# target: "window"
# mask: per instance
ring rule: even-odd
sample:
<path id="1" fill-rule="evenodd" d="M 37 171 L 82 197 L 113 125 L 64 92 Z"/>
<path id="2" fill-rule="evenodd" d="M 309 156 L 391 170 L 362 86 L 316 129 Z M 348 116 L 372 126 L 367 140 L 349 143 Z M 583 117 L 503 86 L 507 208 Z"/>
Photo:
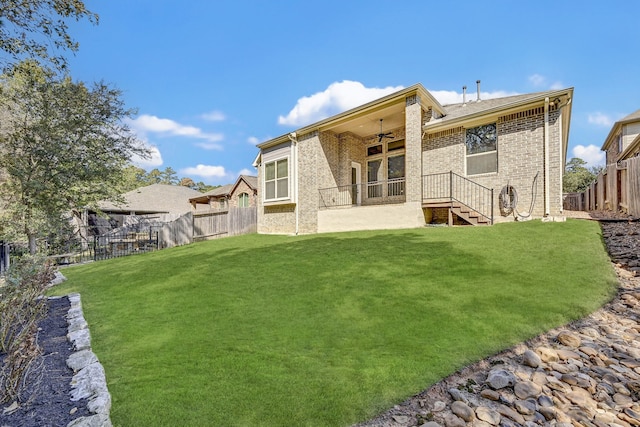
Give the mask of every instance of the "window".
<path id="1" fill-rule="evenodd" d="M 367 198 L 375 198 L 391 196 L 400 196 L 404 195 L 405 187 L 405 140 L 398 140 L 383 144 L 378 144 L 367 147 L 367 157 L 376 156 L 367 161 Z"/>
<path id="2" fill-rule="evenodd" d="M 241 207 L 249 207 L 249 195 L 246 193 L 241 193 L 238 197 L 238 206 Z"/>
<path id="3" fill-rule="evenodd" d="M 383 181 L 383 174 L 382 176 L 383 168 L 381 167 L 382 163 L 382 159 L 372 160 L 367 163 L 367 177 L 368 197 L 371 198 L 378 197 L 382 197 L 382 184 L 378 183 L 378 181 Z"/>
<path id="4" fill-rule="evenodd" d="M 387 152 L 389 152 L 404 149 L 405 147 L 405 141 L 403 140 L 399 140 L 397 141 L 389 142 L 387 146 Z"/>
<path id="5" fill-rule="evenodd" d="M 623 149 L 623 136 L 621 132 L 618 136 L 618 153 L 622 153 Z"/>
<path id="6" fill-rule="evenodd" d="M 289 183 L 288 158 L 273 161 L 265 164 L 264 169 L 265 201 L 273 201 L 289 198 Z"/>
<path id="7" fill-rule="evenodd" d="M 371 146 L 367 148 L 367 156 L 371 156 L 381 154 L 382 152 L 382 145 L 380 144 L 372 146 Z"/>
<path id="8" fill-rule="evenodd" d="M 405 155 L 403 154 L 398 156 L 388 157 L 387 161 L 388 167 L 387 171 L 388 181 L 388 196 L 399 196 L 404 194 L 405 162 Z"/>
<path id="9" fill-rule="evenodd" d="M 226 207 L 226 199 L 222 198 L 223 199 L 219 199 L 219 208 L 221 209 L 225 209 Z"/>
<path id="10" fill-rule="evenodd" d="M 488 173 L 494 173 L 498 171 L 497 140 L 497 134 L 496 123 L 471 128 L 466 130 L 466 151 L 467 175 L 472 175 Z"/>

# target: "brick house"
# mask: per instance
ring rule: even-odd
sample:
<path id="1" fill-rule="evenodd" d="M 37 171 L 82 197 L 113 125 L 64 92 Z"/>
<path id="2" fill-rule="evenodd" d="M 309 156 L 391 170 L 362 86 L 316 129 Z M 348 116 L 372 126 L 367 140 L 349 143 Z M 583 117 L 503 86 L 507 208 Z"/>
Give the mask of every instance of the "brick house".
<path id="1" fill-rule="evenodd" d="M 371 229 L 408 228 L 439 222 L 451 224 L 490 224 L 496 221 L 541 217 L 555 218 L 562 215 L 562 176 L 566 157 L 573 88 L 493 99 L 466 101 L 460 104 L 442 106 L 420 83 L 400 91 L 262 143 L 254 165 L 258 168 L 258 232 L 292 234 Z"/>
<path id="2" fill-rule="evenodd" d="M 237 207 L 256 207 L 258 195 L 257 177 L 246 175 L 240 175 L 235 183 L 221 186 L 189 200 L 194 210 L 200 205 L 206 205 L 211 209 L 225 209 Z"/>
<path id="3" fill-rule="evenodd" d="M 640 216 L 640 109 L 615 122 L 601 148 L 606 153 L 606 167 L 584 193 L 579 193 L 580 207 L 585 210 L 600 210 L 619 211 L 634 216 Z"/>

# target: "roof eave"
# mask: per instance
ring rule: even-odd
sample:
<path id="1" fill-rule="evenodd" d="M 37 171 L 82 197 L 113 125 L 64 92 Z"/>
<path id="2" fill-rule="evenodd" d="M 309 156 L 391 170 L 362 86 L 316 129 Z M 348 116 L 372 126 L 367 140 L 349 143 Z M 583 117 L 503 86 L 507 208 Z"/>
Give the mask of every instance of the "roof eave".
<path id="1" fill-rule="evenodd" d="M 631 156 L 629 154 L 633 153 L 639 149 L 640 149 L 640 135 L 638 135 L 624 151 L 620 154 L 619 159 L 620 160 L 624 160 Z"/>
<path id="2" fill-rule="evenodd" d="M 492 108 L 486 110 L 482 110 L 477 112 L 450 120 L 440 120 L 428 122 L 423 126 L 423 130 L 430 133 L 438 131 L 443 129 L 447 129 L 457 125 L 461 125 L 465 123 L 474 121 L 484 116 L 489 116 L 499 114 L 507 114 L 515 110 L 521 109 L 525 107 L 543 102 L 547 98 L 553 98 L 563 96 L 567 96 L 567 105 L 570 106 L 573 95 L 573 87 L 565 89 L 541 93 L 537 96 Z"/>
<path id="3" fill-rule="evenodd" d="M 601 148 L 601 151 L 607 151 L 609 147 L 615 139 L 615 135 L 617 135 L 621 129 L 621 128 L 624 123 L 622 122 L 616 122 L 612 127 L 605 140 Z"/>
<path id="4" fill-rule="evenodd" d="M 446 110 L 424 87 L 422 84 L 418 83 L 409 87 L 369 102 L 346 111 L 311 124 L 257 145 L 258 149 L 263 149 L 290 141 L 289 135 L 294 132 L 298 135 L 303 135 L 315 131 L 319 131 L 350 119 L 356 116 L 364 115 L 370 113 L 386 106 L 391 103 L 397 102 L 414 93 L 419 96 L 421 104 L 424 108 L 430 106 L 443 115 Z M 258 164 L 260 154 L 254 161 L 254 165 Z"/>

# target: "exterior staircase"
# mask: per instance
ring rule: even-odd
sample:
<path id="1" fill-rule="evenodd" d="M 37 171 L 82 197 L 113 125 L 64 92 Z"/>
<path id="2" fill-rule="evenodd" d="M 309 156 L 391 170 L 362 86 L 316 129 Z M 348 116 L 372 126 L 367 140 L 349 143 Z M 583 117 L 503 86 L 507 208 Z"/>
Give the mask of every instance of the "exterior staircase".
<path id="1" fill-rule="evenodd" d="M 484 216 L 461 202 L 448 200 L 439 201 L 435 201 L 424 202 L 422 206 L 425 208 L 447 208 L 449 213 L 448 224 L 453 226 L 453 219 L 452 215 L 455 215 L 469 224 L 476 226 L 484 226 L 491 225 L 491 219 Z"/>
<path id="2" fill-rule="evenodd" d="M 423 209 L 446 208 L 448 212 L 448 224 L 453 226 L 453 214 L 472 225 L 493 225 L 493 208 L 494 194 L 492 190 L 451 171 L 449 172 L 423 175 L 422 180 L 423 199 L 422 204 Z"/>

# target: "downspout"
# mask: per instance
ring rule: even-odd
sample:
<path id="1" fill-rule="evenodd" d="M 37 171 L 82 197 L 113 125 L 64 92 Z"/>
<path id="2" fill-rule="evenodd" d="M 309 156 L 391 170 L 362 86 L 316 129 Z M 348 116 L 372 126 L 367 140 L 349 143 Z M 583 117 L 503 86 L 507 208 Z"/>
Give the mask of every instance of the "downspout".
<path id="1" fill-rule="evenodd" d="M 559 159 L 565 159 L 563 148 L 563 138 L 564 132 L 563 125 L 563 107 L 560 101 L 556 105 L 559 114 L 557 120 L 558 125 L 559 145 Z M 564 167 L 560 167 L 560 183 L 563 183 L 564 176 Z M 560 205 L 560 212 L 562 215 L 564 211 L 562 195 L 562 189 L 560 195 L 561 204 Z"/>
<path id="2" fill-rule="evenodd" d="M 300 209 L 298 197 L 298 190 L 299 186 L 298 179 L 298 144 L 296 132 L 291 132 L 288 136 L 293 145 L 292 156 L 293 193 L 293 198 L 295 205 L 295 235 L 297 236 L 299 233 L 299 213 Z"/>
<path id="3" fill-rule="evenodd" d="M 544 207 L 544 215 L 545 217 L 550 215 L 550 197 L 549 193 L 550 189 L 549 177 L 550 179 L 549 166 L 549 97 L 546 97 L 544 103 L 544 186 L 545 190 Z"/>

